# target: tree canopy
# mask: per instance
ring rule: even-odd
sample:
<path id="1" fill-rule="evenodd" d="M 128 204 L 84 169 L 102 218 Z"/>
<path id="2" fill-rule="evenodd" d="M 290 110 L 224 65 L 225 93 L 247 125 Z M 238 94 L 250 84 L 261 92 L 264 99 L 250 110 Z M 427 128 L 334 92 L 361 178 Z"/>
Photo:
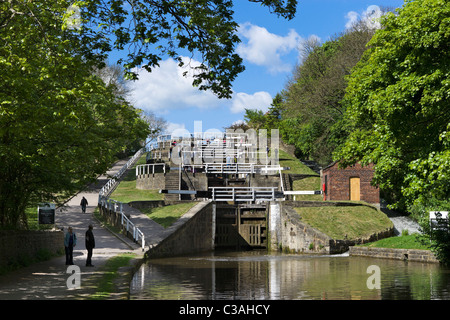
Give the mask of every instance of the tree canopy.
<path id="1" fill-rule="evenodd" d="M 241 58 L 234 50 L 240 40 L 236 33 L 238 25 L 233 16 L 233 0 L 155 0 L 151 1 L 141 0 L 128 1 L 120 0 L 85 0 L 74 2 L 79 6 L 83 23 L 79 33 L 88 52 L 97 52 L 101 57 L 113 50 L 125 52 L 126 56 L 117 61 L 125 66 L 127 79 L 137 79 L 138 76 L 134 69 L 138 67 L 151 71 L 163 57 L 170 57 L 178 61 L 180 66 L 184 65 L 181 52 L 185 51 L 192 55 L 198 54 L 201 64 L 195 68 L 193 85 L 202 90 L 210 90 L 220 98 L 230 98 L 232 93 L 232 82 L 244 69 Z M 248 0 L 268 7 L 271 12 L 290 20 L 295 15 L 297 0 Z"/>
<path id="2" fill-rule="evenodd" d="M 59 201 L 80 188 L 106 170 L 115 159 L 115 155 L 137 140 L 144 140 L 148 132 L 146 122 L 141 120 L 139 111 L 117 94 L 114 86 L 105 84 L 95 73 L 93 67 L 70 32 L 62 31 L 63 17 L 68 2 L 62 1 L 35 1 L 31 2 L 12 1 L 0 3 L 0 164 L 0 226 L 14 228 L 26 225 L 25 208 L 41 201 Z"/>
<path id="3" fill-rule="evenodd" d="M 233 19 L 233 0 L 154 0 L 89 0 L 79 1 L 57 0 L 37 0 L 31 1 L 9 0 L 0 2 L 0 164 L 0 226 L 13 228 L 26 227 L 26 208 L 42 201 L 61 201 L 106 170 L 120 153 L 157 132 L 164 126 L 164 121 L 150 115 L 144 116 L 128 102 L 117 81 L 109 81 L 104 74 L 107 59 L 112 51 L 119 51 L 123 57 L 116 62 L 125 68 L 125 79 L 137 79 L 136 67 L 151 71 L 163 57 L 170 57 L 183 64 L 182 55 L 187 53 L 196 58 L 199 54 L 203 63 L 195 69 L 194 85 L 203 90 L 210 90 L 222 99 L 232 96 L 231 84 L 238 74 L 244 70 L 241 59 L 234 51 L 239 39 L 237 35 L 237 24 Z M 267 7 L 277 15 L 289 19 L 295 15 L 297 0 L 250 0 Z"/>
<path id="4" fill-rule="evenodd" d="M 397 14 L 390 13 L 381 19 L 383 27 L 376 32 L 369 44 L 369 48 L 350 76 L 344 102 L 347 107 L 346 117 L 351 125 L 349 138 L 335 156 L 344 166 L 359 161 L 364 164 L 372 162 L 376 164 L 374 181 L 381 189 L 389 191 L 398 208 L 433 199 L 448 200 L 450 195 L 450 142 L 449 138 L 450 120 L 450 54 L 448 49 L 450 42 L 450 3 L 444 0 L 425 0 L 421 1 L 407 1 Z"/>
<path id="5" fill-rule="evenodd" d="M 361 21 L 352 28 L 321 44 L 316 38 L 310 38 L 302 46 L 303 61 L 294 71 L 284 90 L 275 97 L 269 111 L 265 113 L 259 110 L 246 110 L 245 119 L 250 127 L 257 129 L 263 128 L 269 130 L 275 128 L 279 129 L 284 142 L 296 146 L 296 152 L 299 157 L 312 159 L 324 165 L 332 162 L 332 153 L 345 139 L 347 132 L 344 130 L 346 126 L 344 117 L 345 107 L 341 102 L 344 96 L 347 83 L 346 77 L 359 60 L 366 49 L 366 45 L 374 33 L 373 29 L 369 28 Z"/>

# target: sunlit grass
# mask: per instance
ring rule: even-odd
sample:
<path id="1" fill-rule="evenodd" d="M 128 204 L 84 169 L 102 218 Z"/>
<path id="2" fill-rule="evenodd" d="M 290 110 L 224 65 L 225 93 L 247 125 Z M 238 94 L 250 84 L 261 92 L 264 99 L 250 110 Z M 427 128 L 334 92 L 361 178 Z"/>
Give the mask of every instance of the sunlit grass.
<path id="1" fill-rule="evenodd" d="M 102 276 L 92 285 L 96 287 L 96 292 L 90 296 L 90 299 L 97 300 L 103 300 L 109 298 L 112 293 L 115 293 L 115 287 L 114 282 L 119 276 L 118 270 L 122 267 L 128 266 L 130 262 L 136 255 L 132 253 L 126 253 L 110 258 L 102 268 L 101 270 Z"/>
<path id="2" fill-rule="evenodd" d="M 163 200 L 165 195 L 159 193 L 159 190 L 144 190 L 136 188 L 136 177 L 135 170 L 136 166 L 141 164 L 145 164 L 146 155 L 144 153 L 141 157 L 122 180 L 121 179 L 120 183 L 114 191 L 110 196 L 110 198 L 124 203 L 128 203 L 132 201 L 142 201 Z"/>
<path id="3" fill-rule="evenodd" d="M 382 239 L 377 241 L 362 245 L 366 247 L 386 248 L 405 249 L 413 249 L 430 250 L 429 245 L 422 243 L 420 239 L 418 234 L 412 234 L 410 235 L 406 235 L 398 236 Z"/>
<path id="4" fill-rule="evenodd" d="M 196 202 L 188 202 L 184 203 L 155 208 L 140 209 L 141 211 L 147 215 L 151 219 L 159 224 L 165 228 L 169 227 L 175 222 L 184 214 L 190 209 L 198 203 Z"/>
<path id="5" fill-rule="evenodd" d="M 393 226 L 392 222 L 385 214 L 380 211 L 368 206 L 325 206 L 321 207 L 307 207 L 295 208 L 301 217 L 302 221 L 326 234 L 334 239 L 355 239 L 367 236 L 377 232 L 383 231 Z"/>

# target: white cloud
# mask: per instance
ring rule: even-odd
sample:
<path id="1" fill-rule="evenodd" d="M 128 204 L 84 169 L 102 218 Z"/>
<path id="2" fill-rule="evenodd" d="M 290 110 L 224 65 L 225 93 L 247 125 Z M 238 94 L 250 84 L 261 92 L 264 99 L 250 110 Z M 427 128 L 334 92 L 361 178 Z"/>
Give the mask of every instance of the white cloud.
<path id="1" fill-rule="evenodd" d="M 240 25 L 238 33 L 241 37 L 248 39 L 247 43 L 240 43 L 236 50 L 239 55 L 250 62 L 268 68 L 269 72 L 273 74 L 284 72 L 288 72 L 292 70 L 292 65 L 282 61 L 282 56 L 289 54 L 292 50 L 296 50 L 301 39 L 297 32 L 293 29 L 289 31 L 288 35 L 283 37 L 269 32 L 266 28 L 260 27 L 247 22 Z"/>
<path id="2" fill-rule="evenodd" d="M 245 111 L 245 109 L 256 109 L 260 110 L 267 111 L 273 101 L 272 97 L 269 93 L 261 91 L 262 92 L 257 92 L 251 95 L 244 93 L 237 93 L 233 98 L 231 109 L 231 113 L 237 113 Z"/>
<path id="3" fill-rule="evenodd" d="M 236 113 L 243 112 L 245 108 L 267 110 L 272 102 L 272 98 L 270 94 L 266 92 L 257 92 L 252 94 L 248 94 L 243 92 L 234 93 L 230 100 L 223 99 L 219 99 L 212 93 L 208 91 L 201 91 L 197 88 L 192 86 L 192 75 L 183 76 L 183 72 L 190 70 L 186 68 L 180 68 L 176 62 L 169 59 L 160 62 L 160 67 L 153 69 L 151 73 L 144 70 L 139 70 L 139 79 L 128 84 L 132 90 L 131 97 L 131 101 L 135 106 L 144 110 L 149 110 L 154 112 L 158 115 L 166 115 L 171 111 L 180 111 L 194 107 L 202 110 L 221 107 L 229 108 L 232 113 Z M 178 128 L 183 128 L 182 125 L 176 127 L 172 124 L 173 128 L 169 128 L 168 131 L 172 131 Z M 200 63 L 192 59 L 191 67 Z"/>
<path id="4" fill-rule="evenodd" d="M 351 28 L 361 20 L 368 28 L 373 29 L 378 29 L 382 26 L 379 21 L 383 13 L 380 8 L 376 5 L 370 5 L 361 15 L 354 11 L 347 12 L 346 19 L 348 20 L 345 26 L 347 29 Z"/>
<path id="5" fill-rule="evenodd" d="M 168 134 L 176 133 L 180 133 L 186 130 L 185 124 L 183 122 L 183 124 L 168 122 L 167 125 L 165 132 Z"/>
<path id="6" fill-rule="evenodd" d="M 346 18 L 348 20 L 345 26 L 346 29 L 350 29 L 352 26 L 356 24 L 360 15 L 356 12 L 355 11 L 351 11 L 347 13 Z"/>
<path id="7" fill-rule="evenodd" d="M 193 67 L 201 63 L 184 57 L 185 67 L 180 68 L 177 62 L 171 59 L 164 60 L 160 62 L 160 66 L 153 69 L 150 73 L 141 69 L 138 70 L 139 76 L 139 80 L 128 83 L 131 90 L 132 88 L 131 98 L 136 107 L 146 110 L 150 110 L 160 114 L 164 114 L 171 110 L 191 107 L 208 108 L 220 105 L 222 102 L 212 93 L 208 91 L 201 91 L 192 86 L 193 77 L 192 72 L 188 64 Z M 189 73 L 185 76 L 182 74 L 187 71 Z"/>

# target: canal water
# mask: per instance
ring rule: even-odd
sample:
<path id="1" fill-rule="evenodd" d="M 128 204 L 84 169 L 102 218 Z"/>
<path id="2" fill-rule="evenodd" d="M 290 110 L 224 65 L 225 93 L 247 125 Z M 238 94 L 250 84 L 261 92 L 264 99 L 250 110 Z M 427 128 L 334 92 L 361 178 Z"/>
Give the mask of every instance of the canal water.
<path id="1" fill-rule="evenodd" d="M 384 259 L 348 256 L 348 254 L 336 255 L 294 255 L 271 253 L 264 251 L 250 251 L 246 252 L 218 252 L 202 255 L 150 260 L 141 266 L 134 276 L 131 285 L 130 298 L 136 300 L 150 299 L 155 300 L 176 300 L 180 299 L 201 300 L 243 299 L 248 300 L 294 300 L 298 299 L 313 300 L 327 299 L 334 300 L 351 300 L 355 299 L 372 300 L 405 300 L 412 299 L 417 300 L 450 299 L 450 270 L 434 263 L 423 263 Z"/>

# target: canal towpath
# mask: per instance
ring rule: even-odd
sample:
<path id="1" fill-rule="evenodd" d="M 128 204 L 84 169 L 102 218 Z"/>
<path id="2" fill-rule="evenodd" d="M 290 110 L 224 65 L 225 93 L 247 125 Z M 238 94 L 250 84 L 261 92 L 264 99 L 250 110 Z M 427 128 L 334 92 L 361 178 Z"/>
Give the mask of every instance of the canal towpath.
<path id="1" fill-rule="evenodd" d="M 105 272 L 103 268 L 109 259 L 118 255 L 126 253 L 134 253 L 137 260 L 145 254 L 140 246 L 124 236 L 114 233 L 94 217 L 93 213 L 98 203 L 98 195 L 101 188 L 108 180 L 112 176 L 123 167 L 127 160 L 119 160 L 105 174 L 98 177 L 97 181 L 71 198 L 64 206 L 57 209 L 55 225 L 59 228 L 64 228 L 65 233 L 70 225 L 77 236 L 77 244 L 73 250 L 73 263 L 80 268 L 80 288 L 69 289 L 67 283 L 73 271 L 68 273 L 68 267 L 65 263 L 65 256 L 60 256 L 19 269 L 0 276 L 0 300 L 46 300 L 51 299 L 64 300 L 86 299 L 96 293 L 95 280 L 100 278 Z M 150 220 L 128 206 L 124 206 L 124 210 L 129 210 L 134 212 L 125 212 L 138 221 L 137 225 L 144 233 L 148 244 L 158 242 L 163 238 L 164 228 Z M 96 246 L 93 252 L 92 262 L 94 267 L 85 266 L 87 251 L 85 247 L 85 232 L 92 223 Z M 122 276 L 118 279 L 124 283 L 116 285 L 122 288 L 120 293 L 114 294 L 109 298 L 114 299 L 125 299 L 128 294 L 127 272 L 131 271 L 124 269 Z M 80 205 L 82 197 L 86 198 L 88 202 L 86 213 L 82 213 Z"/>

